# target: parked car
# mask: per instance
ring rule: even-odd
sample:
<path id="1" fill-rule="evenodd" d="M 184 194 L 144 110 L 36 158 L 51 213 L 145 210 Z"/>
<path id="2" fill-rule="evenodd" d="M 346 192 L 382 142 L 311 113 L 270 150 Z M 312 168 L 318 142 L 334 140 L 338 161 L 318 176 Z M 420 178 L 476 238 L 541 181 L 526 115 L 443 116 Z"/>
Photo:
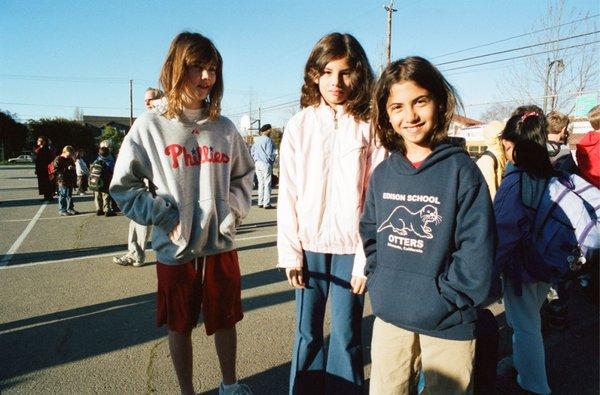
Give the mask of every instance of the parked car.
<path id="1" fill-rule="evenodd" d="M 17 157 L 8 159 L 8 163 L 33 163 L 33 159 L 31 155 L 20 155 Z"/>

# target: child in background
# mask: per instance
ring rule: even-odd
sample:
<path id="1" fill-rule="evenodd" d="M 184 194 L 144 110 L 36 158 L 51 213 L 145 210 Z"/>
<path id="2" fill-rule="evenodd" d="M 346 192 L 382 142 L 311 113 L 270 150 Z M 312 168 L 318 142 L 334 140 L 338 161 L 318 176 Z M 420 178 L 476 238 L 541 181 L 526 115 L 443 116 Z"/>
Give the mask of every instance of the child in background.
<path id="1" fill-rule="evenodd" d="M 75 155 L 75 159 L 77 179 L 77 186 L 79 195 L 83 196 L 87 190 L 88 184 L 89 169 L 84 159 L 85 155 L 85 150 L 79 149 Z"/>
<path id="2" fill-rule="evenodd" d="M 72 146 L 68 145 L 63 148 L 62 153 L 54 159 L 54 174 L 58 188 L 58 203 L 59 215 L 66 216 L 80 214 L 74 210 L 74 205 L 72 197 L 73 189 L 76 185 L 76 171 L 74 159 L 74 150 Z"/>
<path id="3" fill-rule="evenodd" d="M 115 165 L 115 160 L 110 150 L 108 141 L 102 141 L 100 145 L 97 158 L 93 164 L 100 164 L 102 168 L 103 187 L 99 190 L 94 192 L 94 200 L 96 208 L 96 214 L 99 216 L 104 215 L 107 217 L 116 216 L 111 203 L 111 197 L 109 194 L 109 186 L 112 179 Z"/>
<path id="4" fill-rule="evenodd" d="M 600 188 L 600 105 L 599 105 L 592 108 L 588 113 L 588 118 L 593 130 L 586 133 L 577 145 L 576 152 L 577 163 L 582 177 L 587 181 L 598 188 Z"/>
<path id="5" fill-rule="evenodd" d="M 215 344 L 223 379 L 218 394 L 252 394 L 248 386 L 237 382 L 236 373 L 237 322 L 242 319 L 241 300 L 241 279 L 237 254 L 234 243 L 236 228 L 248 213 L 251 205 L 251 189 L 254 170 L 253 163 L 242 137 L 230 120 L 220 115 L 220 105 L 223 92 L 222 61 L 221 55 L 209 39 L 197 33 L 182 32 L 172 42 L 161 72 L 160 82 L 165 92 L 165 106 L 144 113 L 135 121 L 121 146 L 110 191 L 126 216 L 141 225 L 154 225 L 152 245 L 158 257 L 156 266 L 158 281 L 156 322 L 158 326 L 167 325 L 170 352 L 182 394 L 194 394 L 193 375 L 193 353 L 191 333 L 201 311 L 207 335 L 215 334 Z"/>
<path id="6" fill-rule="evenodd" d="M 548 124 L 547 134 L 547 147 L 552 165 L 556 169 L 571 174 L 578 174 L 579 172 L 577 165 L 574 160 L 568 145 L 569 133 L 569 129 L 568 131 L 570 121 L 568 115 L 556 111 L 552 111 L 545 116 Z"/>
<path id="7" fill-rule="evenodd" d="M 360 227 L 367 263 L 368 288 L 375 318 L 371 348 L 372 361 L 370 394 L 407 394 L 416 392 L 420 370 L 425 373 L 425 393 L 442 394 L 473 394 L 473 364 L 475 352 L 475 335 L 476 309 L 489 294 L 495 237 L 492 207 L 488 189 L 481 173 L 464 149 L 447 144 L 447 131 L 460 99 L 453 88 L 430 62 L 420 57 L 409 57 L 392 63 L 384 70 L 375 88 L 372 115 L 373 126 L 381 143 L 391 154 L 372 174 Z"/>
<path id="8" fill-rule="evenodd" d="M 588 112 L 587 116 L 593 130 L 585 134 L 576 146 L 576 158 L 581 177 L 594 186 L 600 189 L 600 105 L 597 105 Z M 600 264 L 600 250 L 588 251 L 588 260 L 591 264 L 586 268 L 587 274 L 579 279 L 585 294 L 589 299 L 594 305 L 598 305 L 600 296 L 598 291 L 600 278 L 598 273 Z"/>
<path id="9" fill-rule="evenodd" d="M 361 323 L 364 303 L 365 279 L 363 271 L 365 260 L 358 232 L 358 224 L 371 167 L 375 160 L 375 150 L 368 122 L 373 74 L 364 50 L 355 38 L 348 34 L 332 33 L 320 39 L 310 54 L 306 65 L 301 97 L 302 110 L 289 121 L 280 147 L 280 181 L 278 201 L 278 267 L 285 268 L 288 281 L 295 289 L 296 310 L 295 335 L 290 377 L 290 394 L 361 394 L 364 381 L 361 336 Z M 328 349 L 325 353 L 323 329 L 326 301 L 331 296 L 332 325 Z"/>
<path id="10" fill-rule="evenodd" d="M 498 121 L 491 121 L 483 130 L 483 135 L 487 149 L 479 158 L 476 163 L 483 175 L 489 189 L 491 198 L 493 200 L 504 174 L 506 165 L 506 160 L 502 146 L 499 140 L 499 135 L 503 128 L 503 124 Z"/>

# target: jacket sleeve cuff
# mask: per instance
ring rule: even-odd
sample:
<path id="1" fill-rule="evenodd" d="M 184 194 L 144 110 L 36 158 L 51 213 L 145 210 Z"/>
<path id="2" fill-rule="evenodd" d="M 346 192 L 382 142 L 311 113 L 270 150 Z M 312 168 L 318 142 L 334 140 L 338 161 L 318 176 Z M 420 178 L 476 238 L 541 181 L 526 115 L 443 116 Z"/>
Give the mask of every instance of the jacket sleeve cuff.
<path id="1" fill-rule="evenodd" d="M 280 258 L 280 259 L 277 265 L 277 268 L 299 268 L 303 267 L 303 261 L 302 256 L 298 257 L 297 256 L 295 257 L 289 256 L 284 258 Z"/>
<path id="2" fill-rule="evenodd" d="M 366 260 L 363 255 L 363 257 L 361 257 L 357 254 L 355 257 L 353 266 L 352 275 L 361 278 L 367 278 L 364 273 L 364 271 L 366 264 Z"/>

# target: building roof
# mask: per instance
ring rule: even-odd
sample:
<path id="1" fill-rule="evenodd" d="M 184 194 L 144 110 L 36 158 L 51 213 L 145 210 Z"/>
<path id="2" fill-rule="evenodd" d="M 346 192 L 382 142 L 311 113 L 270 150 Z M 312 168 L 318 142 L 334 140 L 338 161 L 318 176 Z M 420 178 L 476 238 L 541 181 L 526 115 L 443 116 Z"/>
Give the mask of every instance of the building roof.
<path id="1" fill-rule="evenodd" d="M 466 117 L 456 114 L 454 114 L 452 120 L 453 121 L 459 124 L 466 126 L 472 126 L 481 125 L 484 123 L 483 122 Z"/>
<path id="2" fill-rule="evenodd" d="M 129 117 L 121 117 L 105 116 L 83 115 L 83 122 L 92 125 L 96 127 L 101 128 L 108 124 L 109 126 L 119 125 L 124 127 L 128 129 L 130 125 L 130 121 Z M 136 118 L 133 118 L 134 122 Z"/>

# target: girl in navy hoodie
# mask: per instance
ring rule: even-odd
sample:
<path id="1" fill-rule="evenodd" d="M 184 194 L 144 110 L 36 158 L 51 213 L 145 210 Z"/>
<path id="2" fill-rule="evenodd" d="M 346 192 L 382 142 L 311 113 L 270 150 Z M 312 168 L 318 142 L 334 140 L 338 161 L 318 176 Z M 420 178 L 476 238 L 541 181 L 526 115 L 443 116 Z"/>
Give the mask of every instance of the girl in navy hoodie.
<path id="1" fill-rule="evenodd" d="M 360 224 L 360 232 L 367 258 L 367 283 L 375 319 L 372 342 L 371 394 L 406 394 L 415 392 L 420 370 L 425 374 L 425 390 L 429 393 L 459 394 L 472 393 L 476 308 L 488 296 L 493 258 L 495 232 L 491 202 L 484 178 L 465 150 L 447 143 L 447 130 L 460 100 L 453 88 L 430 62 L 420 57 L 409 57 L 392 63 L 385 70 L 376 85 L 372 113 L 372 124 L 381 143 L 392 154 L 373 171 Z"/>

